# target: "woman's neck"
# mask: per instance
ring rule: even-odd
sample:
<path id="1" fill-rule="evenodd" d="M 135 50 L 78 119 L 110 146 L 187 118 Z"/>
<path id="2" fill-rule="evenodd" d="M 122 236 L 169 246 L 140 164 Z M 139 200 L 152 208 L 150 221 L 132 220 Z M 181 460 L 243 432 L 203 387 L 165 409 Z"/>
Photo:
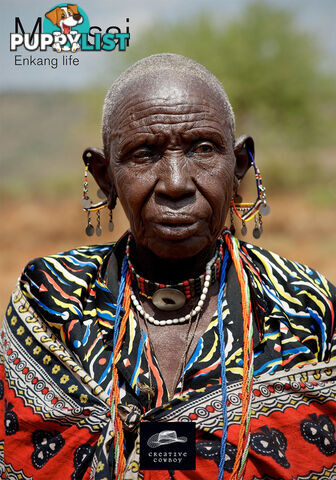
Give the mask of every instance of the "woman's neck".
<path id="1" fill-rule="evenodd" d="M 178 283 L 184 280 L 197 277 L 205 272 L 206 265 L 213 256 L 214 256 L 216 248 L 216 242 L 204 249 L 196 255 L 192 257 L 178 260 L 172 259 L 161 258 L 155 255 L 149 250 L 144 247 L 137 245 L 132 250 L 132 259 L 136 272 L 140 275 L 153 282 L 166 283 Z"/>

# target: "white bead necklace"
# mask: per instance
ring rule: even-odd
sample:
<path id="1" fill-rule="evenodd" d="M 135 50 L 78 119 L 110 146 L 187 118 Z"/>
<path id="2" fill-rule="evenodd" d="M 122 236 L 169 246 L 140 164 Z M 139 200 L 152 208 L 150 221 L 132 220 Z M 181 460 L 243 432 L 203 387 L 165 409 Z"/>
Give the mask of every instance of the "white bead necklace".
<path id="1" fill-rule="evenodd" d="M 146 312 L 143 308 L 141 304 L 138 300 L 132 289 L 131 290 L 131 300 L 135 308 L 142 317 L 149 322 L 157 326 L 163 326 L 177 324 L 182 324 L 188 321 L 193 317 L 198 314 L 199 314 L 203 306 L 209 289 L 211 277 L 211 268 L 213 264 L 216 260 L 216 256 L 207 263 L 206 268 L 205 275 L 205 279 L 201 295 L 197 304 L 195 308 L 188 314 L 182 317 L 165 320 L 158 320 Z"/>

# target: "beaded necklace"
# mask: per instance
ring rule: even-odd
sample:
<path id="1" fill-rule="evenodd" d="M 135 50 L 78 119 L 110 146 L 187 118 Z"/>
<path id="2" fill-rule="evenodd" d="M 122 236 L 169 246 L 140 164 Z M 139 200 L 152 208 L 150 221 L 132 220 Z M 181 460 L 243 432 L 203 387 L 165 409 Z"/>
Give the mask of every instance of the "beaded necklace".
<path id="1" fill-rule="evenodd" d="M 243 332 L 243 365 L 242 388 L 242 413 L 238 437 L 237 452 L 230 480 L 242 480 L 247 457 L 250 439 L 249 429 L 251 412 L 251 397 L 253 378 L 253 346 L 252 339 L 253 335 L 252 312 L 250 294 L 247 277 L 243 267 L 238 248 L 238 240 L 231 236 L 230 232 L 226 230 L 222 234 L 226 244 L 227 250 L 221 271 L 220 284 L 217 307 L 218 311 L 218 322 L 220 345 L 221 369 L 221 381 L 223 421 L 218 480 L 223 480 L 225 461 L 225 450 L 228 424 L 227 415 L 227 403 L 225 357 L 225 348 L 222 313 L 227 261 L 230 255 L 233 262 L 239 282 L 242 302 Z M 111 410 L 111 420 L 115 425 L 114 447 L 115 469 L 114 473 L 117 480 L 121 479 L 125 466 L 123 425 L 116 408 L 120 402 L 118 372 L 116 365 L 125 333 L 131 304 L 131 275 L 126 255 L 123 264 L 118 296 L 114 329 L 114 350 L 112 368 L 113 379 L 110 398 Z M 125 308 L 121 319 L 121 307 Z"/>
<path id="2" fill-rule="evenodd" d="M 215 256 L 207 263 L 205 273 L 203 288 L 200 295 L 197 305 L 187 314 L 183 316 L 165 320 L 158 320 L 153 317 L 146 312 L 137 298 L 132 289 L 131 292 L 131 299 L 134 306 L 137 311 L 141 316 L 143 318 L 149 322 L 157 326 L 173 325 L 178 324 L 182 324 L 190 321 L 194 316 L 199 315 L 204 305 L 208 291 L 210 286 L 211 274 L 211 269 L 214 264 L 217 260 L 218 255 L 216 251 Z M 175 289 L 166 286 L 162 284 L 162 288 L 156 292 L 163 292 L 163 300 L 164 298 L 164 292 L 169 292 L 165 295 L 176 295 Z M 172 301 L 173 296 L 170 296 L 170 300 Z M 153 301 L 154 306 L 158 305 Z"/>
<path id="3" fill-rule="evenodd" d="M 221 263 L 222 261 L 224 252 L 223 251 L 222 238 L 216 250 L 215 254 L 208 264 L 210 264 L 210 270 L 206 271 L 196 278 L 191 278 L 175 284 L 163 284 L 158 282 L 154 282 L 145 278 L 137 273 L 131 259 L 131 245 L 132 235 L 130 234 L 127 239 L 126 254 L 131 275 L 132 281 L 136 283 L 139 294 L 147 298 L 152 299 L 153 295 L 159 290 L 165 288 L 175 289 L 183 292 L 187 301 L 194 297 L 198 297 L 202 294 L 202 290 L 206 281 L 209 281 L 211 286 L 220 276 Z"/>

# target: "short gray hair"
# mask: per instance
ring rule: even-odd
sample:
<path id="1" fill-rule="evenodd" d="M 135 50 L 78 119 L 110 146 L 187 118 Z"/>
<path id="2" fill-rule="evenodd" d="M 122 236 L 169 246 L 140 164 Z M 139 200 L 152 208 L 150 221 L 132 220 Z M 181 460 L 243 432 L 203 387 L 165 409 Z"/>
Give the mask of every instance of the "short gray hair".
<path id="1" fill-rule="evenodd" d="M 206 84 L 218 94 L 222 101 L 225 113 L 226 111 L 230 129 L 234 138 L 235 122 L 233 110 L 227 95 L 220 81 L 208 70 L 204 66 L 189 58 L 181 55 L 165 53 L 148 56 L 138 61 L 125 70 L 113 83 L 108 91 L 103 105 L 102 126 L 102 135 L 105 154 L 107 157 L 112 132 L 111 125 L 111 120 L 120 99 L 121 92 L 131 83 L 137 81 L 141 77 L 167 70 L 171 72 L 179 74 L 191 75 L 199 79 Z"/>

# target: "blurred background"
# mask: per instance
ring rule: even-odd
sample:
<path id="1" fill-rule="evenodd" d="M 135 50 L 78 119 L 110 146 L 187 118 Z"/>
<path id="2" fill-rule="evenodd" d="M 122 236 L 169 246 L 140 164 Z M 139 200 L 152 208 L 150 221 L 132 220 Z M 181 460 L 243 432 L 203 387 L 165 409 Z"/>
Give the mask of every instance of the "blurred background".
<path id="1" fill-rule="evenodd" d="M 237 134 L 248 133 L 254 137 L 256 145 L 256 161 L 261 170 L 272 212 L 264 221 L 264 235 L 254 243 L 318 269 L 336 283 L 336 213 L 335 111 L 336 99 L 336 36 L 335 32 L 336 4 L 333 0 L 318 2 L 314 0 L 204 0 L 159 2 L 152 0 L 138 2 L 131 0 L 116 1 L 112 6 L 110 0 L 80 1 L 78 5 L 86 11 L 92 25 L 124 27 L 128 17 L 131 35 L 130 46 L 125 53 L 77 53 L 80 63 L 78 67 L 14 67 L 14 53 L 9 51 L 9 33 L 14 31 L 14 17 L 19 16 L 29 31 L 37 19 L 54 6 L 38 0 L 27 4 L 21 0 L 4 0 L 5 14 L 1 19 L 1 142 L 0 175 L 1 232 L 0 239 L 0 310 L 4 311 L 11 291 L 24 265 L 32 258 L 54 253 L 84 244 L 98 242 L 98 238 L 88 239 L 84 232 L 86 219 L 80 205 L 83 177 L 82 150 L 88 146 L 101 146 L 100 129 L 102 103 L 107 89 L 116 76 L 129 65 L 141 57 L 157 52 L 174 52 L 189 56 L 205 65 L 223 82 L 236 114 Z M 116 228 L 112 235 L 107 232 L 107 213 L 102 214 L 103 234 L 99 242 L 106 242 L 117 238 L 128 226 L 119 205 L 114 216 Z M 256 199 L 254 179 L 251 173 L 242 186 L 245 201 Z M 89 188 L 92 194 L 96 188 L 91 178 Z M 16 52 L 27 56 L 28 52 Z"/>

